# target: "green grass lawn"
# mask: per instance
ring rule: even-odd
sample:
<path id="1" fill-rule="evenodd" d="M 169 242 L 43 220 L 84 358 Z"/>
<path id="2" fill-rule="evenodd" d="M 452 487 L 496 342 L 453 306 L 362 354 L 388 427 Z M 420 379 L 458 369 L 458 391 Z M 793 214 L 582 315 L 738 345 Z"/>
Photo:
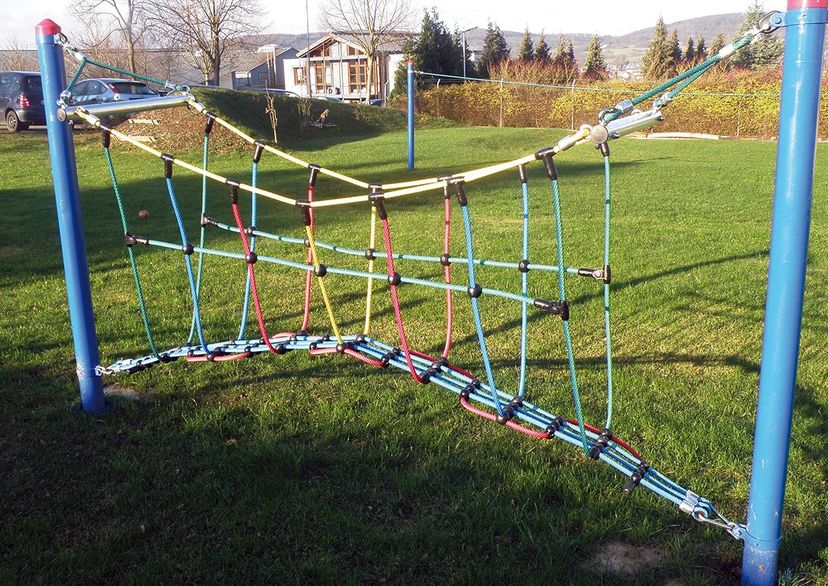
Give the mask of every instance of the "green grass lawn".
<path id="1" fill-rule="evenodd" d="M 741 545 L 719 530 L 704 527 L 643 489 L 623 498 L 623 478 L 562 442 L 540 442 L 474 417 L 459 407 L 456 396 L 433 385 L 419 386 L 402 372 L 375 370 L 345 357 L 265 356 L 234 363 L 201 365 L 178 362 L 107 382 L 136 390 L 140 400 L 116 399 L 108 417 L 79 416 L 72 349 L 45 136 L 31 134 L 0 137 L 2 215 L 0 219 L 0 389 L 0 583 L 114 582 L 349 583 L 661 583 L 677 577 L 685 584 L 733 583 L 740 564 Z M 686 142 L 625 140 L 613 143 L 613 331 L 616 395 L 614 432 L 630 442 L 662 472 L 713 501 L 727 516 L 742 522 L 747 498 L 761 343 L 775 144 L 764 142 Z M 828 424 L 828 323 L 826 278 L 828 243 L 828 150 L 820 145 L 802 345 L 780 567 L 801 583 L 828 581 Z M 374 182 L 454 172 L 516 157 L 553 143 L 563 132 L 535 129 L 450 128 L 419 132 L 417 174 L 403 172 L 405 136 L 398 132 L 333 144 L 319 139 L 296 145 L 301 158 Z M 102 363 L 147 353 L 114 201 L 97 139 L 81 143 L 77 154 Z M 568 265 L 600 266 L 603 223 L 603 177 L 598 152 L 586 145 L 558 156 Z M 185 341 L 190 323 L 189 294 L 180 253 L 142 247 L 136 249 L 157 343 L 169 348 Z M 479 257 L 520 260 L 520 194 L 516 171 L 467 187 Z M 574 342 L 586 417 L 600 425 L 605 414 L 601 297 L 597 282 L 575 277 L 568 280 Z M 133 232 L 175 242 L 176 232 L 158 161 L 112 141 Z M 529 400 L 551 411 L 573 417 L 559 318 L 530 312 Z M 221 341 L 236 336 L 245 268 L 241 262 L 206 258 L 202 308 L 208 338 Z M 429 193 L 387 203 L 397 250 L 440 255 L 443 198 Z M 481 306 L 499 386 L 514 390 L 518 377 L 519 305 L 483 296 Z M 295 330 L 301 317 L 303 274 L 261 263 L 256 265 L 270 331 Z M 407 286 L 400 288 L 409 338 L 416 349 L 439 354 L 444 333 L 444 293 Z M 554 264 L 551 194 L 539 163 L 530 176 L 532 260 Z M 368 207 L 326 209 L 317 214 L 318 239 L 362 249 L 368 245 Z M 664 557 L 632 578 L 602 573 L 594 561 L 611 541 L 655 548 Z M 333 275 L 327 278 L 342 329 L 356 334 L 363 319 L 365 282 Z M 483 374 L 467 300 L 458 294 L 454 363 Z M 307 174 L 265 154 L 259 183 L 276 192 L 301 196 Z M 258 228 L 300 236 L 300 215 L 292 208 L 264 201 Z M 200 181 L 177 169 L 176 187 L 192 238 L 197 234 Z M 377 284 L 373 335 L 394 345 L 398 342 L 386 288 Z M 216 157 L 211 169 L 246 181 L 250 152 Z M 484 286 L 519 291 L 518 272 L 481 267 L 478 279 Z M 208 214 L 232 223 L 225 186 L 211 187 Z M 304 248 L 260 241 L 260 253 L 303 261 Z M 552 299 L 556 287 L 550 275 L 530 272 L 530 294 Z M 440 279 L 440 267 L 400 261 L 401 274 Z M 238 237 L 211 229 L 208 244 L 238 252 Z M 311 333 L 328 333 L 327 319 L 316 290 Z M 328 265 L 365 269 L 365 261 L 322 251 Z M 352 188 L 321 178 L 321 196 L 354 194 Z M 463 254 L 459 208 L 455 207 L 453 249 Z M 455 279 L 465 282 L 463 266 L 455 267 Z"/>

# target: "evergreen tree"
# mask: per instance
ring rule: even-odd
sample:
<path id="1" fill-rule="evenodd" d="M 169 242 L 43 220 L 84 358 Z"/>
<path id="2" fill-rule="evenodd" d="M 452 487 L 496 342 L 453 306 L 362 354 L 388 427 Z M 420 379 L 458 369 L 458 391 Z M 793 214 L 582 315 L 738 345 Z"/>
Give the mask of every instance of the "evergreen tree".
<path id="1" fill-rule="evenodd" d="M 571 40 L 567 40 L 562 36 L 560 36 L 552 62 L 555 77 L 553 81 L 565 82 L 569 82 L 573 80 L 577 77 L 577 64 L 575 60 L 574 49 Z"/>
<path id="2" fill-rule="evenodd" d="M 534 51 L 534 60 L 542 63 L 546 63 L 550 61 L 550 49 L 547 43 L 546 43 L 543 30 L 542 30 Z"/>
<path id="3" fill-rule="evenodd" d="M 696 44 L 696 53 L 697 61 L 701 62 L 708 58 L 708 54 L 706 44 L 703 35 L 699 34 Z"/>
<path id="4" fill-rule="evenodd" d="M 644 56 L 643 61 L 644 75 L 647 80 L 657 80 L 665 77 L 669 72 L 672 55 L 670 46 L 667 37 L 667 30 L 662 17 L 659 17 L 655 29 L 654 36 L 647 51 Z"/>
<path id="5" fill-rule="evenodd" d="M 599 35 L 593 35 L 588 46 L 583 69 L 582 76 L 587 79 L 607 79 L 608 73 L 600 41 Z"/>
<path id="6" fill-rule="evenodd" d="M 518 59 L 521 61 L 532 61 L 534 58 L 534 45 L 531 36 L 527 27 L 522 38 L 518 51 Z"/>
<path id="7" fill-rule="evenodd" d="M 491 67 L 509 58 L 509 47 L 499 27 L 490 21 L 488 24 L 487 31 L 484 38 L 484 44 L 481 59 L 482 68 L 488 78 L 489 72 Z"/>
<path id="8" fill-rule="evenodd" d="M 669 73 L 674 74 L 680 67 L 682 60 L 682 53 L 678 36 L 676 29 L 673 29 L 668 41 L 668 45 L 670 50 Z"/>
<path id="9" fill-rule="evenodd" d="M 709 51 L 709 55 L 714 55 L 718 53 L 725 46 L 726 42 L 725 38 L 723 33 L 718 33 L 713 40 Z"/>
<path id="10" fill-rule="evenodd" d="M 779 64 L 783 51 L 783 44 L 781 39 L 773 35 L 761 35 L 756 41 L 741 49 L 732 57 L 733 61 L 737 66 L 753 69 Z M 744 19 L 738 30 L 736 38 L 741 38 L 750 29 L 758 24 L 765 11 L 760 0 L 754 0 L 749 7 Z"/>
<path id="11" fill-rule="evenodd" d="M 684 52 L 684 62 L 689 65 L 693 65 L 696 61 L 696 49 L 694 40 L 691 35 L 688 39 L 685 51 Z"/>

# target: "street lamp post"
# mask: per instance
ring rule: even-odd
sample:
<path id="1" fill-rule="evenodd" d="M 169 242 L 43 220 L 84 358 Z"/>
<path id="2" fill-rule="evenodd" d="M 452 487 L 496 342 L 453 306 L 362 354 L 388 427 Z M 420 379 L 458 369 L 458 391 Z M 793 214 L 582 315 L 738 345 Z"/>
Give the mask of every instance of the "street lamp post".
<path id="1" fill-rule="evenodd" d="M 462 57 L 463 65 L 462 69 L 464 79 L 467 75 L 466 64 L 467 61 L 466 56 L 466 50 L 467 46 L 466 39 L 466 33 L 479 27 L 475 26 L 461 31 L 462 37 L 462 51 L 463 55 Z"/>

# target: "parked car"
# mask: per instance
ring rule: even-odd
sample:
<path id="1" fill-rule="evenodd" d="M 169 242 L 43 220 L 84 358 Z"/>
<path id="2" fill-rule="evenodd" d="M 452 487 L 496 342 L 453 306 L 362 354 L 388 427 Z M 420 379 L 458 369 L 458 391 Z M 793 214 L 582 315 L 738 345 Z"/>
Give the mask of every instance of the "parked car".
<path id="1" fill-rule="evenodd" d="M 314 99 L 334 102 L 341 103 L 345 102 L 343 98 L 335 95 L 320 94 L 318 95 L 313 95 Z"/>
<path id="2" fill-rule="evenodd" d="M 83 105 L 107 103 L 159 97 L 159 93 L 142 82 L 130 80 L 113 78 L 100 78 L 83 80 L 75 85 L 71 90 L 71 104 L 76 106 Z"/>
<path id="3" fill-rule="evenodd" d="M 36 72 L 13 71 L 15 72 L 0 72 L 0 112 L 10 132 L 17 132 L 28 129 L 30 125 L 42 125 L 46 123 L 45 109 L 43 103 L 43 93 L 40 74 Z"/>

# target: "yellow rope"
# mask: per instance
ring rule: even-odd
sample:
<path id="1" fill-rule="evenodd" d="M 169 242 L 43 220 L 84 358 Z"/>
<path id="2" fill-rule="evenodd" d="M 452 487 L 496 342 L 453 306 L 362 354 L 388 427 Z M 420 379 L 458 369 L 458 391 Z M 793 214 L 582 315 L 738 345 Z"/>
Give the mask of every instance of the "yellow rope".
<path id="1" fill-rule="evenodd" d="M 344 344 L 343 340 L 333 312 L 333 308 L 328 296 L 324 278 L 318 277 L 317 279 L 332 329 L 337 340 L 338 344 Z M 306 226 L 305 230 L 311 252 L 314 269 L 315 274 L 320 266 L 315 240 L 313 236 L 313 232 L 310 226 Z"/>
<path id="2" fill-rule="evenodd" d="M 366 337 L 369 333 L 371 320 L 372 292 L 373 277 L 368 278 L 366 301 L 366 312 L 363 333 Z M 376 223 L 377 213 L 376 206 L 372 205 L 370 223 L 370 237 L 369 248 L 373 251 L 375 247 L 376 235 Z M 368 266 L 368 272 L 373 274 L 374 266 L 374 260 L 373 256 L 369 259 Z"/>

